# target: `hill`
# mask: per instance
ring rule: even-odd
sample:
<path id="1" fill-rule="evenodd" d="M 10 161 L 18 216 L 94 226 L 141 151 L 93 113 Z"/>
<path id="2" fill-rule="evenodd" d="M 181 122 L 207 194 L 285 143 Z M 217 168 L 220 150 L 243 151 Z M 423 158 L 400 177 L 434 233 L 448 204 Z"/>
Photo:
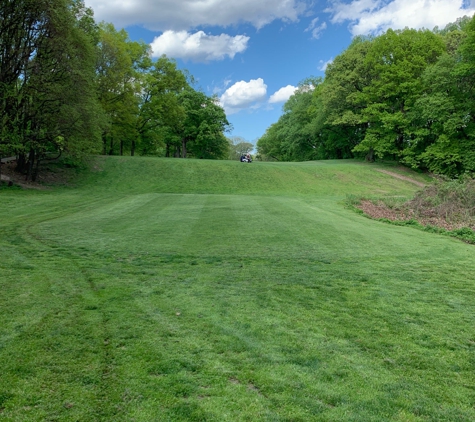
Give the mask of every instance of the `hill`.
<path id="1" fill-rule="evenodd" d="M 256 162 L 249 164 L 233 161 L 165 159 L 158 158 L 109 157 L 98 159 L 94 165 L 95 173 L 85 180 L 85 184 L 96 188 L 123 192 L 188 193 L 274 195 L 285 195 L 306 194 L 339 196 L 351 193 L 357 194 L 375 192 L 382 195 L 396 192 L 410 195 L 415 191 L 414 186 L 406 181 L 395 180 L 394 176 L 375 172 L 375 170 L 386 170 L 404 171 L 392 165 L 372 164 L 351 160 L 334 160 L 299 163 L 286 163 Z M 410 171 L 411 177 L 425 183 L 429 180 L 426 176 Z"/>
<path id="2" fill-rule="evenodd" d="M 0 212 L 0 361 L 0 416 L 7 420 L 222 421 L 455 421 L 474 421 L 473 396 L 473 324 L 475 317 L 473 246 L 443 236 L 370 220 L 343 207 L 345 194 L 412 195 L 418 185 L 375 170 L 382 169 L 424 182 L 424 177 L 394 167 L 353 162 L 253 163 L 111 157 L 97 159 L 93 172 L 82 175 L 75 188 L 63 187 L 40 191 L 2 190 Z"/>

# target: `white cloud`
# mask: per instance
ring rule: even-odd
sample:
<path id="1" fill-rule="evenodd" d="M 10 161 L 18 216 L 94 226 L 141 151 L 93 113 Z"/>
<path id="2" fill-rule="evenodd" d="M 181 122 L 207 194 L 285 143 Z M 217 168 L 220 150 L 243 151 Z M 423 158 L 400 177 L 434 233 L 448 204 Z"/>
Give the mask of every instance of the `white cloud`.
<path id="1" fill-rule="evenodd" d="M 221 95 L 220 100 L 221 104 L 225 109 L 228 114 L 232 114 L 246 108 L 256 108 L 260 102 L 264 101 L 267 95 L 267 86 L 262 78 L 258 78 L 248 82 L 242 81 L 237 82 L 230 87 Z"/>
<path id="2" fill-rule="evenodd" d="M 332 58 L 326 61 L 321 60 L 319 61 L 320 67 L 318 67 L 318 70 L 325 72 L 329 64 L 333 63 L 333 58 Z"/>
<path id="3" fill-rule="evenodd" d="M 464 0 L 394 0 L 390 1 L 384 0 L 354 0 L 349 3 L 345 3 L 338 1 L 325 11 L 332 13 L 332 23 L 338 23 L 350 21 L 350 29 L 353 35 L 374 34 L 379 34 L 390 28 L 395 29 L 403 29 L 404 27 L 433 29 L 435 26 L 444 27 L 447 23 L 452 22 L 464 15 L 474 15 L 475 7 L 464 8 Z"/>
<path id="4" fill-rule="evenodd" d="M 219 26 L 225 26 L 247 22 L 259 28 L 277 19 L 288 21 L 297 21 L 299 16 L 307 10 L 306 0 L 242 0 L 238 1 L 220 0 L 86 0 L 86 5 L 93 8 L 97 20 L 104 20 L 122 27 L 137 24 L 143 25 L 149 29 L 160 31 L 171 29 L 176 30 L 182 30 L 204 25 Z"/>
<path id="5" fill-rule="evenodd" d="M 221 83 L 217 85 L 213 82 L 211 86 L 207 86 L 207 90 L 212 92 L 214 95 L 218 95 L 220 94 L 231 84 L 232 80 L 229 78 L 225 78 Z"/>
<path id="6" fill-rule="evenodd" d="M 239 35 L 232 37 L 226 34 L 222 34 L 217 36 L 208 35 L 201 31 L 192 34 L 186 31 L 182 31 L 176 32 L 168 30 L 158 37 L 157 36 L 151 44 L 154 58 L 165 54 L 170 57 L 199 62 L 206 62 L 212 60 L 221 60 L 226 57 L 234 58 L 235 54 L 240 53 L 246 50 L 249 37 L 243 35 Z"/>
<path id="7" fill-rule="evenodd" d="M 323 22 L 322 24 L 316 27 L 312 30 L 312 37 L 316 39 L 318 39 L 323 31 L 327 28 L 327 26 L 326 22 Z"/>
<path id="8" fill-rule="evenodd" d="M 323 24 L 317 26 L 317 23 L 319 20 L 318 16 L 317 18 L 313 19 L 310 24 L 305 30 L 305 32 L 307 32 L 311 31 L 312 33 L 312 38 L 317 39 L 320 37 L 322 31 L 323 32 L 327 27 L 327 26 L 326 22 L 321 23 Z"/>
<path id="9" fill-rule="evenodd" d="M 297 89 L 298 88 L 291 85 L 287 85 L 286 87 L 281 88 L 273 94 L 271 95 L 269 99 L 269 103 L 274 103 L 285 102 L 291 97 Z"/>
<path id="10" fill-rule="evenodd" d="M 311 31 L 315 26 L 319 20 L 319 18 L 317 17 L 313 19 L 310 24 L 305 30 L 305 32 Z"/>

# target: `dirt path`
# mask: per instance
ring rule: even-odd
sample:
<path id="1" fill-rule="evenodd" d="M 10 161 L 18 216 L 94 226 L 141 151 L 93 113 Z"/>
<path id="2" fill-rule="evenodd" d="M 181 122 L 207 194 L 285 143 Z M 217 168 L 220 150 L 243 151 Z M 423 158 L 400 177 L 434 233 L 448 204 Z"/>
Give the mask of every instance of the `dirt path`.
<path id="1" fill-rule="evenodd" d="M 376 171 L 392 176 L 401 180 L 404 180 L 409 182 L 415 184 L 420 187 L 425 187 L 426 185 L 425 183 L 421 182 L 418 181 L 406 176 L 400 175 L 400 174 L 381 169 L 376 169 Z"/>

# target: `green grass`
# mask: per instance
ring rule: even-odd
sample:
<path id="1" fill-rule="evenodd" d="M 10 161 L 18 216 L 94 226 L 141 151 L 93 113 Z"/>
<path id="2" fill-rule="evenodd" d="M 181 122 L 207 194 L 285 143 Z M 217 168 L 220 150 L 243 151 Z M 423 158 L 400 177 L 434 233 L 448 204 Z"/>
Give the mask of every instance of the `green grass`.
<path id="1" fill-rule="evenodd" d="M 59 188 L 41 192 L 1 190 L 0 202 L 0 421 L 475 421 L 475 316 L 474 247 L 444 236 L 370 220 L 344 207 L 345 195 L 412 196 L 415 186 L 374 170 L 386 167 L 355 162 L 253 163 L 127 158 L 101 158 L 92 174 L 85 174 L 75 188 Z"/>

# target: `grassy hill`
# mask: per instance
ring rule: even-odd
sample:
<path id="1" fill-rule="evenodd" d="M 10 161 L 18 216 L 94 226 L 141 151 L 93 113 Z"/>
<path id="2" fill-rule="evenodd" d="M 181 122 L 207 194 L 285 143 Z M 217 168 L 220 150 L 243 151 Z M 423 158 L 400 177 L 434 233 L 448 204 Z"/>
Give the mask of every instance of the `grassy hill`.
<path id="1" fill-rule="evenodd" d="M 349 193 L 359 194 L 371 192 L 382 194 L 391 194 L 396 191 L 403 194 L 412 194 L 414 189 L 411 183 L 403 183 L 393 177 L 375 172 L 375 169 L 392 169 L 392 166 L 372 165 L 350 160 L 318 161 L 302 163 L 286 163 L 256 162 L 249 164 L 232 161 L 193 160 L 122 157 L 99 158 L 94 166 L 95 172 L 84 182 L 90 188 L 123 192 L 146 193 L 154 192 L 159 193 L 223 194 L 284 195 L 306 194 L 340 196 Z M 415 173 L 410 174 L 419 181 L 428 181 L 428 177 Z"/>
<path id="2" fill-rule="evenodd" d="M 473 246 L 441 236 L 369 220 L 343 207 L 345 194 L 410 196 L 418 186 L 376 170 L 400 171 L 396 168 L 345 161 L 294 163 L 251 163 L 142 158 L 99 158 L 74 188 L 59 188 L 46 191 L 1 191 L 0 196 L 0 284 L 0 420 L 211 421 L 475 421 L 474 399 L 475 299 Z M 424 175 L 410 174 L 413 179 L 424 181 Z"/>

